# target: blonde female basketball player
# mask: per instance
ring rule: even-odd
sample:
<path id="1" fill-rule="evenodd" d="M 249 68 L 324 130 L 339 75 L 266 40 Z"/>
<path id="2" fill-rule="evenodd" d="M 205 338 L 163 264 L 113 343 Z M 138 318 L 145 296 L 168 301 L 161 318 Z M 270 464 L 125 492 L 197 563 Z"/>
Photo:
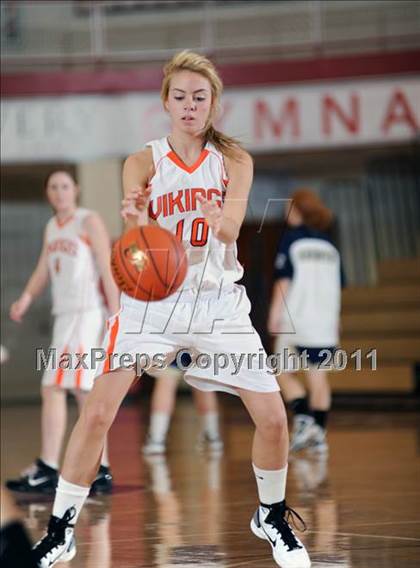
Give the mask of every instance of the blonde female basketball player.
<path id="1" fill-rule="evenodd" d="M 109 266 L 110 250 L 109 238 L 103 222 L 97 213 L 77 207 L 78 186 L 70 173 L 63 170 L 56 170 L 49 175 L 45 184 L 47 198 L 55 213 L 46 226 L 43 245 L 38 263 L 21 296 L 10 308 L 10 316 L 13 321 L 20 322 L 33 301 L 42 291 L 50 279 L 52 287 L 53 313 L 55 317 L 51 349 L 55 350 L 58 363 L 63 353 L 87 353 L 101 345 L 105 326 L 104 302 L 99 287 L 101 277 L 110 309 L 115 312 L 119 304 L 119 293 L 113 280 Z M 57 485 L 59 460 L 66 427 L 66 396 L 69 391 L 75 395 L 80 409 L 88 391 L 92 388 L 95 371 L 93 367 L 89 369 L 46 368 L 42 381 L 42 439 L 40 456 L 30 468 L 23 473 L 19 479 L 7 481 L 7 487 L 13 491 L 53 493 Z M 105 449 L 99 472 L 92 486 L 94 492 L 109 492 L 112 482 Z"/>
<path id="2" fill-rule="evenodd" d="M 124 165 L 123 180 L 125 195 L 122 212 L 129 228 L 148 223 L 150 217 L 182 239 L 189 255 L 189 267 L 184 287 L 179 294 L 149 304 L 121 295 L 121 312 L 110 319 L 106 347 L 108 353 L 145 353 L 151 356 L 162 352 L 169 362 L 181 347 L 191 351 L 196 363 L 184 376 L 189 383 L 204 390 L 223 390 L 240 396 L 256 426 L 252 457 L 260 503 L 251 521 L 251 530 L 271 544 L 275 561 L 284 568 L 305 568 L 311 565 L 306 549 L 293 533 L 286 519 L 290 511 L 285 502 L 288 444 L 286 414 L 275 377 L 258 360 L 258 354 L 263 352 L 262 344 L 249 319 L 250 303 L 243 287 L 234 283 L 242 277 L 242 268 L 236 258 L 236 242 L 245 215 L 253 174 L 252 159 L 236 142 L 215 130 L 212 123 L 223 86 L 212 63 L 202 55 L 183 51 L 165 66 L 161 95 L 164 106 L 171 120 L 171 131 L 168 137 L 150 142 L 145 149 L 129 157 Z M 105 436 L 125 395 L 136 375 L 136 369 L 112 368 L 109 358 L 104 364 L 73 431 L 66 454 L 47 535 L 35 546 L 35 555 L 41 567 L 52 566 L 56 561 L 70 559 L 75 555 L 74 526 L 96 472 Z M 242 354 L 240 371 L 231 361 Z"/>

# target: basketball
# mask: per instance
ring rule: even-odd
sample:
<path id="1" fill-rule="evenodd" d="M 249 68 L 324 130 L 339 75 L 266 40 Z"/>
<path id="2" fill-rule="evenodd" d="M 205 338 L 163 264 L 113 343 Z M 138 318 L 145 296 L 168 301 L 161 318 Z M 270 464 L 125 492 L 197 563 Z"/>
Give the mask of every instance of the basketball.
<path id="1" fill-rule="evenodd" d="M 122 236 L 114 245 L 111 260 L 112 272 L 116 283 L 120 290 L 137 300 L 146 301 L 156 301 L 164 299 L 174 293 L 183 284 L 187 271 L 187 260 L 185 251 L 182 245 L 172 233 L 160 227 L 151 225 L 132 229 Z"/>

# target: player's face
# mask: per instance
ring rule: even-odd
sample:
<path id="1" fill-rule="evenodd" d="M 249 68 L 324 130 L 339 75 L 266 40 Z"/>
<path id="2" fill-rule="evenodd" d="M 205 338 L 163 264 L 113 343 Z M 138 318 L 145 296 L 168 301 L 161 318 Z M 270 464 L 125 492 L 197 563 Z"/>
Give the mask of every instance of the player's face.
<path id="1" fill-rule="evenodd" d="M 206 78 L 199 74 L 185 70 L 175 74 L 171 80 L 168 96 L 165 106 L 170 115 L 173 127 L 192 134 L 197 134 L 203 130 L 205 126 L 211 110 L 212 100 L 211 87 L 209 82 Z"/>
<path id="2" fill-rule="evenodd" d="M 76 205 L 76 201 L 78 190 L 78 188 L 71 177 L 66 172 L 56 172 L 50 176 L 46 190 L 48 201 L 56 212 L 64 212 L 73 209 Z"/>

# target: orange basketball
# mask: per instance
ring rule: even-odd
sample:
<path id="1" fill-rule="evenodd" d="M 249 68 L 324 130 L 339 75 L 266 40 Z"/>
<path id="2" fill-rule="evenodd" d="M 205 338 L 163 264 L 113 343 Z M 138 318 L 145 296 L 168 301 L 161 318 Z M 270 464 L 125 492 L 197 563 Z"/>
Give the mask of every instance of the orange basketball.
<path id="1" fill-rule="evenodd" d="M 132 297 L 142 301 L 156 301 L 164 299 L 174 293 L 183 284 L 187 271 L 187 260 L 185 251 L 182 245 L 172 233 L 155 225 L 133 228 L 126 233 L 115 243 L 112 251 L 111 264 L 112 272 L 116 283 L 120 290 Z"/>

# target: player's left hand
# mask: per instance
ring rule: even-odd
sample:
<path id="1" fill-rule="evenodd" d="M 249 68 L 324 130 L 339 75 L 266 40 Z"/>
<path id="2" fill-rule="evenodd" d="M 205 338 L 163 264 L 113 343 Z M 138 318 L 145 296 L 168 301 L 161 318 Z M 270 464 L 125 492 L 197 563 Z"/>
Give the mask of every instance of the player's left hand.
<path id="1" fill-rule="evenodd" d="M 205 217 L 207 223 L 212 230 L 215 236 L 217 237 L 220 230 L 223 216 L 222 209 L 216 200 L 209 201 L 200 195 L 197 198 L 201 206 L 201 209 Z"/>
<path id="2" fill-rule="evenodd" d="M 151 185 L 144 188 L 138 186 L 131 189 L 124 197 L 121 204 L 121 215 L 126 222 L 129 216 L 135 217 L 139 215 L 138 214 L 146 209 L 148 205 L 151 192 Z"/>

